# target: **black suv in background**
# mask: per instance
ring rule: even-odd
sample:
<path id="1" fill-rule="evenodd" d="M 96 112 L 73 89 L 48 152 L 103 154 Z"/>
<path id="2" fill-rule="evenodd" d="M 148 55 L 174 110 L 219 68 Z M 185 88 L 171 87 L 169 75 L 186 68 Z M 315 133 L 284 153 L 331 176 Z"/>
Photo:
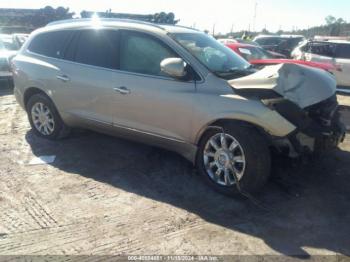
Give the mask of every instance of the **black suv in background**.
<path id="1" fill-rule="evenodd" d="M 288 58 L 290 58 L 291 54 L 291 53 L 297 45 L 306 39 L 302 36 L 290 36 L 268 35 L 260 35 L 254 38 L 255 43 L 256 42 L 262 47 L 267 50 L 268 50 L 280 53 L 284 55 Z"/>

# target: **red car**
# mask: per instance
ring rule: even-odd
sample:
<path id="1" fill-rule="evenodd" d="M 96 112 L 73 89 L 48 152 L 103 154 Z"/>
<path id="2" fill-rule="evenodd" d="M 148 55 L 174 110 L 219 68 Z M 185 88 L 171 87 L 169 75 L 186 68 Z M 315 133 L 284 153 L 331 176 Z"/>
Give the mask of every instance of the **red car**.
<path id="1" fill-rule="evenodd" d="M 305 65 L 318 68 L 323 69 L 329 72 L 331 72 L 338 69 L 332 64 L 330 63 L 313 62 L 300 60 L 286 59 L 278 59 L 273 57 L 272 55 L 262 48 L 253 45 L 238 43 L 227 43 L 225 45 L 241 56 L 248 61 L 253 65 L 260 66 L 272 65 L 284 63 L 289 63 Z"/>

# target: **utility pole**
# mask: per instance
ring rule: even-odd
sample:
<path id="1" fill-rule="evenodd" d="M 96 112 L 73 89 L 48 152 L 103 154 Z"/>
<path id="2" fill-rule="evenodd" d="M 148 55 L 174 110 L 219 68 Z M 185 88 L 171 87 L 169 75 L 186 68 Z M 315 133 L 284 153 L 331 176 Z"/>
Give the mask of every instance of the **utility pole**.
<path id="1" fill-rule="evenodd" d="M 257 8 L 257 4 L 258 6 L 257 1 L 255 1 L 254 9 L 253 22 L 253 28 L 252 29 L 255 33 L 256 29 L 255 26 L 256 22 Z"/>
<path id="2" fill-rule="evenodd" d="M 233 28 L 234 24 L 231 25 L 230 35 L 233 36 Z"/>
<path id="3" fill-rule="evenodd" d="M 212 32 L 213 38 L 215 35 L 215 23 L 213 25 Z"/>

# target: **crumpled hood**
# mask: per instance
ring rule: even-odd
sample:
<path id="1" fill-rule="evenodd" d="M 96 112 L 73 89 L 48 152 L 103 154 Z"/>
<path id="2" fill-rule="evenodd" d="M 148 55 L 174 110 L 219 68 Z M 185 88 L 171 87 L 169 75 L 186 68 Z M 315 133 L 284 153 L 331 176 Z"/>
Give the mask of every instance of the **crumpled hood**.
<path id="1" fill-rule="evenodd" d="M 322 101 L 328 98 L 334 94 L 336 90 L 336 82 L 333 76 L 323 70 L 295 64 L 280 64 L 278 65 L 268 66 L 257 72 L 248 76 L 227 81 L 235 89 L 269 89 L 274 91 L 280 95 L 298 105 L 299 107 L 304 108 Z"/>

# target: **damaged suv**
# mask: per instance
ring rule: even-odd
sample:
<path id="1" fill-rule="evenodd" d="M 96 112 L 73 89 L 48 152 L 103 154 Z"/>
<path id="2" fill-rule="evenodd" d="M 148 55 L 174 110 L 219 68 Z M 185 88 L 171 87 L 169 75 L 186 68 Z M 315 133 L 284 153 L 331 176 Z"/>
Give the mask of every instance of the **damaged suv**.
<path id="1" fill-rule="evenodd" d="M 213 38 L 196 30 L 178 26 L 158 25 L 142 22 L 109 19 L 75 20 L 52 23 L 33 33 L 13 61 L 13 67 L 16 99 L 27 112 L 33 132 L 39 136 L 50 139 L 58 139 L 68 134 L 71 127 L 82 127 L 162 147 L 179 153 L 196 165 L 199 172 L 214 189 L 227 194 L 236 194 L 239 187 L 249 193 L 259 189 L 270 175 L 271 150 L 293 157 L 334 148 L 344 139 L 344 127 L 339 121 L 335 91 L 335 81 L 331 74 L 318 69 L 292 64 L 285 64 L 266 67 L 258 72 L 249 63 Z"/>

